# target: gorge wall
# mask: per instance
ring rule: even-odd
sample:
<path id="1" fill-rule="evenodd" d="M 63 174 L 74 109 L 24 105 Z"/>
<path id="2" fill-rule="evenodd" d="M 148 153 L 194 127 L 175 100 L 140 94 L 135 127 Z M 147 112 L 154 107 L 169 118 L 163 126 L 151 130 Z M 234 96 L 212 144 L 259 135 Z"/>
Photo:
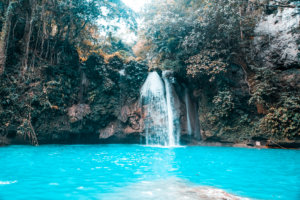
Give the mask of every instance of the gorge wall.
<path id="1" fill-rule="evenodd" d="M 20 72 L 12 67 L 7 67 L 5 74 L 1 75 L 0 86 L 1 103 L 0 108 L 0 144 L 8 144 L 95 143 L 143 143 L 145 135 L 144 117 L 140 103 L 140 90 L 150 70 L 146 61 L 127 60 L 118 54 L 106 55 L 93 54 L 84 62 L 80 63 L 78 53 L 74 47 L 68 46 L 56 54 L 56 63 L 48 63 L 42 60 L 36 61 L 35 66 L 30 73 L 30 79 L 20 78 Z M 186 73 L 186 68 L 176 69 L 172 75 L 174 79 L 173 85 L 178 98 L 178 104 L 181 132 L 181 143 L 188 144 L 199 144 L 200 139 L 204 142 L 230 144 L 243 143 L 250 146 L 261 144 L 276 147 L 280 146 L 295 147 L 299 146 L 300 128 L 300 71 L 299 48 L 300 44 L 299 15 L 299 5 L 293 2 L 290 7 L 279 7 L 275 9 L 271 6 L 269 12 L 263 14 L 255 26 L 254 34 L 247 52 L 243 50 L 230 63 L 226 73 L 216 85 L 208 84 L 202 79 L 194 79 Z M 11 54 L 6 65 L 19 67 L 20 63 L 16 62 L 15 55 Z M 187 121 L 191 121 L 196 130 L 192 134 L 189 129 Z M 19 52 L 14 47 L 10 47 L 10 51 Z M 161 70 L 159 66 L 156 70 L 161 74 Z"/>
<path id="2" fill-rule="evenodd" d="M 84 64 L 74 63 L 63 63 L 57 66 L 47 66 L 39 71 L 39 75 L 16 100 L 18 102 L 10 102 L 13 94 L 2 92 L 2 97 L 5 101 L 1 107 L 1 120 L 6 121 L 5 125 L 1 127 L 2 143 L 30 143 L 32 138 L 30 134 L 34 130 L 40 144 L 49 143 L 99 143 L 101 139 L 105 139 L 109 138 L 108 142 L 117 142 L 122 138 L 122 142 L 138 143 L 140 142 L 135 140 L 131 141 L 126 134 L 132 134 L 141 132 L 139 121 L 141 114 L 136 105 L 139 95 L 139 90 L 147 75 L 147 68 L 144 64 L 134 61 L 130 61 L 126 63 L 118 56 L 112 56 L 108 61 L 104 61 L 104 57 L 99 55 L 92 55 Z M 27 122 L 28 115 L 21 116 L 17 116 L 12 113 L 18 113 L 20 109 L 26 109 L 28 94 L 31 95 L 30 102 L 30 112 L 31 123 Z M 17 82 L 11 85 L 6 85 L 7 88 L 19 87 Z M 75 57 L 70 57 L 70 60 L 79 60 Z M 17 106 L 16 104 L 23 101 L 24 103 Z M 1 84 L 7 84 L 3 79 Z M 118 135 L 115 141 L 113 138 Z M 71 67 L 66 69 L 66 65 Z"/>
<path id="3" fill-rule="evenodd" d="M 219 90 L 217 95 L 210 95 L 207 87 L 203 86 L 203 82 L 199 81 L 198 86 L 194 84 L 194 95 L 198 100 L 201 125 L 203 137 L 210 141 L 232 143 L 246 142 L 250 145 L 255 145 L 257 140 L 260 144 L 267 144 L 273 147 L 288 146 L 293 146 L 293 143 L 298 143 L 294 146 L 299 146 L 300 128 L 299 124 L 300 116 L 300 84 L 300 55 L 299 51 L 300 45 L 300 32 L 299 19 L 300 13 L 298 1 L 290 2 L 286 1 L 281 3 L 287 3 L 285 7 L 281 7 L 274 1 L 270 1 L 265 11 L 256 23 L 251 41 L 246 49 L 240 49 L 240 56 L 236 56 L 224 77 L 222 84 L 219 88 L 211 88 L 211 90 Z M 226 85 L 226 89 L 220 89 L 224 85 Z"/>

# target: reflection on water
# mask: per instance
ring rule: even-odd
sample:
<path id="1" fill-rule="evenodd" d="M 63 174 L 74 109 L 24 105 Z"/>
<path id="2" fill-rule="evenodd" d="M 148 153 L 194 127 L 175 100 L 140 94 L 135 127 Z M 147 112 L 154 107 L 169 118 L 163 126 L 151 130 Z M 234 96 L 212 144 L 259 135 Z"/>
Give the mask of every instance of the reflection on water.
<path id="1" fill-rule="evenodd" d="M 136 145 L 75 145 L 71 146 L 54 145 L 36 147 L 24 146 L 13 146 L 0 148 L 0 200 L 20 199 L 134 199 L 218 199 L 223 194 L 228 199 L 233 199 L 239 196 L 257 199 L 281 199 L 298 200 L 300 188 L 299 187 L 300 155 L 298 150 L 246 149 L 239 148 L 209 147 L 161 148 Z M 236 195 L 235 197 L 229 195 L 228 193 Z"/>
<path id="2" fill-rule="evenodd" d="M 117 200 L 129 199 L 134 200 L 150 200 L 154 199 L 171 200 L 222 200 L 248 200 L 248 198 L 244 198 L 229 194 L 222 190 L 211 187 L 199 186 L 195 186 L 188 182 L 175 177 L 170 177 L 170 178 L 158 180 L 150 181 L 144 181 L 137 183 L 131 185 L 120 189 L 118 192 L 105 196 L 103 200 L 108 200 L 112 199 Z"/>

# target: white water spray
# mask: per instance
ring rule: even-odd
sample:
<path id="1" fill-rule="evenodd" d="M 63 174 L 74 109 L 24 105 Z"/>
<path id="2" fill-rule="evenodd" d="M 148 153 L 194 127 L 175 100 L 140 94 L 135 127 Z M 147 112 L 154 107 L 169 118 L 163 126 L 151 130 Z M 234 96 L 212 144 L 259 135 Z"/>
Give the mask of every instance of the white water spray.
<path id="1" fill-rule="evenodd" d="M 172 72 L 170 71 L 164 71 L 162 74 L 163 79 L 165 84 L 166 93 L 166 97 L 168 114 L 168 131 L 170 143 L 170 146 L 179 145 L 180 135 L 180 127 L 179 116 L 176 107 L 176 102 L 175 97 L 177 97 L 172 84 L 170 81 L 174 81 L 173 77 L 172 76 Z"/>
<path id="2" fill-rule="evenodd" d="M 191 136 L 192 134 L 192 127 L 190 117 L 190 101 L 188 93 L 188 89 L 186 87 L 185 92 L 185 99 L 184 97 L 185 101 L 186 109 L 187 125 L 188 135 Z"/>
<path id="3" fill-rule="evenodd" d="M 163 72 L 164 83 L 157 72 L 150 72 L 142 88 L 141 93 L 142 104 L 145 118 L 146 145 L 153 145 L 174 146 L 179 145 L 179 137 L 180 133 L 179 120 L 174 104 L 173 90 L 172 85 L 169 81 L 167 74 L 170 72 Z"/>

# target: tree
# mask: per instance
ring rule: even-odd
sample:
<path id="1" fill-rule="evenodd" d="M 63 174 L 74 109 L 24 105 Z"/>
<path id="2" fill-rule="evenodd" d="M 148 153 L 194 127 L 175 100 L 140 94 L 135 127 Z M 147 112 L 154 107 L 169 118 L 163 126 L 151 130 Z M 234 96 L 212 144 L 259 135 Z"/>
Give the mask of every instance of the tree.
<path id="1" fill-rule="evenodd" d="M 30 47 L 30 41 L 32 33 L 34 17 L 35 17 L 36 6 L 37 1 L 35 0 L 27 0 L 29 1 L 25 1 L 26 9 L 26 16 L 24 33 L 23 40 L 23 45 L 24 45 L 23 49 L 24 53 L 23 52 L 22 67 L 22 74 L 23 76 L 26 72 L 28 67 L 28 59 Z"/>
<path id="2" fill-rule="evenodd" d="M 124 5 L 121 0 L 4 0 L 0 1 L 0 25 L 1 29 L 0 38 L 0 75 L 5 70 L 6 76 L 2 76 L 0 80 L 0 132 L 12 126 L 16 128 L 17 133 L 28 139 L 34 145 L 38 145 L 36 126 L 36 120 L 42 112 L 65 112 L 62 110 L 78 101 L 77 87 L 81 84 L 80 78 L 81 70 L 79 60 L 79 50 L 88 51 L 93 48 L 99 47 L 100 42 L 99 35 L 99 31 L 113 30 L 117 28 L 112 25 L 100 26 L 99 20 L 112 21 L 110 20 L 124 21 L 133 31 L 136 27 L 136 24 L 133 12 Z M 55 98 L 59 96 L 58 100 Z"/>
<path id="3" fill-rule="evenodd" d="M 9 41 L 9 37 L 11 28 L 11 22 L 13 14 L 14 9 L 13 7 L 15 3 L 16 2 L 12 0 L 8 2 L 8 4 L 4 17 L 4 21 L 2 25 L 2 29 L 0 35 L 0 75 L 2 75 L 5 69 L 6 60 L 7 56 L 7 49 Z"/>
<path id="4" fill-rule="evenodd" d="M 182 68 L 187 68 L 187 72 L 194 77 L 201 74 L 212 75 L 211 71 L 217 73 L 224 71 L 230 60 L 232 55 L 240 51 L 244 39 L 254 28 L 245 23 L 248 19 L 243 15 L 248 5 L 248 1 L 232 0 L 219 1 L 217 0 L 204 0 L 200 1 L 192 0 L 187 1 L 179 0 L 175 1 L 163 1 L 163 3 L 155 1 L 149 6 L 144 15 L 146 24 L 143 30 L 143 36 L 151 46 L 150 53 L 147 54 L 150 61 L 156 60 L 156 65 L 162 65 L 165 60 L 177 60 Z"/>
<path id="5" fill-rule="evenodd" d="M 124 21 L 132 30 L 136 30 L 135 14 L 119 0 L 97 1 L 99 0 L 53 0 L 49 1 L 41 0 L 22 0 L 18 1 L 10 0 L 3 3 L 6 8 L 2 25 L 0 44 L 1 48 L 0 53 L 0 74 L 4 71 L 5 64 L 7 59 L 7 50 L 11 47 L 16 49 L 11 49 L 12 55 L 16 57 L 11 59 L 20 60 L 21 64 L 20 74 L 25 75 L 30 66 L 34 64 L 37 57 L 43 59 L 48 60 L 53 64 L 58 62 L 60 58 L 59 54 L 66 51 L 71 46 L 81 49 L 86 47 L 87 41 L 92 43 L 97 47 L 99 35 L 98 33 L 107 30 L 112 30 L 117 28 L 112 23 L 104 26 L 98 23 L 102 20 L 108 21 Z M 15 55 L 18 51 L 22 55 Z M 17 36 L 13 33 L 18 32 Z M 13 32 L 9 32 L 13 29 Z"/>

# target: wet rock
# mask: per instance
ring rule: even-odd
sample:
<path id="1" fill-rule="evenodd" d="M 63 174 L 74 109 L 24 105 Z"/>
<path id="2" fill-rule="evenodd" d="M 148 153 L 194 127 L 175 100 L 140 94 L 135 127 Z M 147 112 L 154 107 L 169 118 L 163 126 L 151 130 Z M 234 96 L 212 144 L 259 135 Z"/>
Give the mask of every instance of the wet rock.
<path id="1" fill-rule="evenodd" d="M 107 139 L 113 137 L 121 137 L 119 138 L 128 137 L 128 135 L 139 133 L 137 134 L 143 133 L 144 129 L 144 120 L 142 116 L 141 109 L 141 108 L 138 103 L 135 103 L 131 105 L 126 105 L 121 108 L 121 112 L 117 120 L 116 120 L 112 122 L 106 127 L 100 130 L 99 131 L 99 138 L 102 139 Z"/>
<path id="2" fill-rule="evenodd" d="M 68 109 L 68 115 L 70 119 L 70 122 L 73 123 L 83 119 L 84 117 L 90 113 L 91 113 L 90 106 L 86 104 L 77 104 L 79 105 L 74 105 Z"/>
<path id="3" fill-rule="evenodd" d="M 99 136 L 100 139 L 107 139 L 111 137 L 121 130 L 120 124 L 117 123 L 117 122 L 113 122 L 111 123 L 105 128 L 100 130 L 99 133 L 100 133 Z"/>
<path id="4" fill-rule="evenodd" d="M 9 139 L 5 136 L 1 136 L 0 134 L 0 146 L 2 146 L 10 144 L 10 143 Z"/>

